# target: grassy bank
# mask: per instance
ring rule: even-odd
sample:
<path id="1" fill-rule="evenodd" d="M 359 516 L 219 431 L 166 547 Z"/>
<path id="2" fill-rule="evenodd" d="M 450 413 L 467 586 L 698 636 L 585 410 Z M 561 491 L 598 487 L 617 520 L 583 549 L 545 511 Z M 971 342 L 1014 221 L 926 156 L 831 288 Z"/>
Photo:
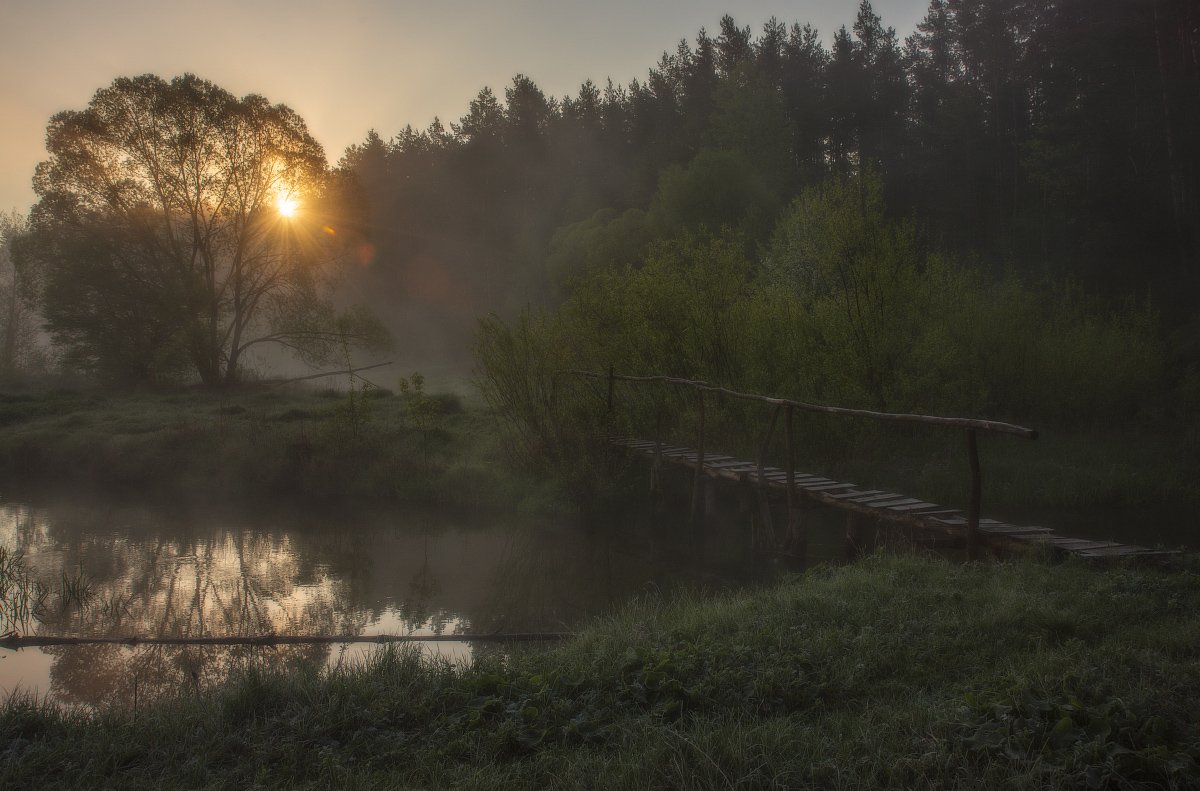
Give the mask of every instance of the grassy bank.
<path id="1" fill-rule="evenodd" d="M 74 390 L 40 393 L 0 394 L 0 477 L 19 486 L 90 485 L 109 491 L 160 491 L 173 496 L 232 502 L 285 498 L 329 503 L 402 501 L 409 504 L 508 508 L 523 497 L 524 484 L 497 463 L 501 450 L 489 417 L 448 394 L 396 394 L 381 390 L 351 394 L 330 390 L 260 387 L 221 392 L 187 389 L 131 394 Z"/>
<path id="2" fill-rule="evenodd" d="M 187 699 L 94 712 L 64 713 L 18 696 L 0 713 L 0 785 L 7 787 L 150 787 L 775 788 L 1193 788 L 1200 773 L 1200 580 L 1195 573 L 1032 564 L 954 566 L 931 560 L 877 557 L 851 567 L 818 570 L 769 590 L 700 601 L 643 601 L 585 629 L 577 639 L 557 649 L 481 659 L 466 669 L 432 665 L 405 651 L 383 652 L 367 667 L 323 675 L 260 675 Z"/>

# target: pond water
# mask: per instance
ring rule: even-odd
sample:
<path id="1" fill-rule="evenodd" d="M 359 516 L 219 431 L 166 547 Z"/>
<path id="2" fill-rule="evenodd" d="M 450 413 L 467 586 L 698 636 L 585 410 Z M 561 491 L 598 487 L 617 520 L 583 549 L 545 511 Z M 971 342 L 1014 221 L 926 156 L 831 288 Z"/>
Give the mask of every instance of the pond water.
<path id="1" fill-rule="evenodd" d="M 755 583 L 776 569 L 749 552 L 744 529 L 715 526 L 700 549 L 687 529 L 651 528 L 649 513 L 612 520 L 621 527 L 589 530 L 570 521 L 511 517 L 487 520 L 416 511 L 314 513 L 293 511 L 227 512 L 136 502 L 72 501 L 60 498 L 42 502 L 0 502 L 0 547 L 20 554 L 28 573 L 49 591 L 38 617 L 21 622 L 11 614 L 0 630 L 42 635 L 172 637 L 283 635 L 416 635 L 569 630 L 587 616 L 603 613 L 640 594 L 656 595 L 680 587 L 715 589 Z M 337 643 L 271 647 L 82 645 L 0 650 L 0 697 L 20 688 L 68 705 L 105 704 L 202 689 L 221 683 L 231 671 L 248 666 L 336 665 L 363 659 L 375 645 Z M 456 660 L 471 656 L 471 645 L 455 641 L 423 644 L 428 652 Z M 832 532 L 825 543 L 815 538 L 811 558 L 835 557 L 841 548 Z"/>

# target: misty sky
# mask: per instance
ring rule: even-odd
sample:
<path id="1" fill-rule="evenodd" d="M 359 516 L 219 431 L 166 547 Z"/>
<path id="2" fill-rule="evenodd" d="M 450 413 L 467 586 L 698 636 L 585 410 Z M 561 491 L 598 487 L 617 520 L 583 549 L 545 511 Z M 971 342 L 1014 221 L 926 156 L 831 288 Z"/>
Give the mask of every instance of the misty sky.
<path id="1" fill-rule="evenodd" d="M 151 72 L 167 78 L 190 71 L 239 95 L 255 92 L 296 109 L 335 164 L 347 146 L 361 141 L 372 127 L 387 139 L 409 123 L 421 129 L 437 115 L 445 122 L 457 121 L 481 87 L 490 85 L 500 98 L 514 73 L 528 74 L 548 95 L 574 94 L 583 80 L 626 82 L 643 77 L 663 52 L 704 27 L 713 35 L 726 11 L 758 33 L 767 19 L 814 24 L 828 41 L 836 28 L 852 23 L 860 0 L 508 0 L 422 0 L 348 0 L 336 3 L 313 0 L 153 0 L 6 0 L 0 19 L 0 210 L 26 212 L 35 199 L 30 183 L 36 163 L 44 158 L 44 132 L 50 116 L 61 110 L 84 108 L 94 93 L 117 77 Z M 929 0 L 873 0 L 874 11 L 903 38 L 924 15 Z"/>

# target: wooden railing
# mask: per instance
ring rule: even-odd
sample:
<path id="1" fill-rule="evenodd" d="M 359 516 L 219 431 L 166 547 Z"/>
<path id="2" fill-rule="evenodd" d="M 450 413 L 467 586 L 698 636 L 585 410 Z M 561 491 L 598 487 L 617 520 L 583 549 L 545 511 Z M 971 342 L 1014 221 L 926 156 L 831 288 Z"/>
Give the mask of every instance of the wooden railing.
<path id="1" fill-rule="evenodd" d="M 765 456 L 781 410 L 785 413 L 787 496 L 789 527 L 794 526 L 796 517 L 794 412 L 800 411 L 883 421 L 925 425 L 964 430 L 970 481 L 970 502 L 967 512 L 967 552 L 970 559 L 978 557 L 978 530 L 982 497 L 982 484 L 979 460 L 977 434 L 981 432 L 1006 434 L 1032 440 L 1038 437 L 1037 431 L 1023 426 L 992 420 L 886 412 L 813 404 L 795 400 L 738 391 L 701 381 L 665 376 L 633 376 L 616 374 L 611 366 L 607 373 L 579 370 L 563 370 L 559 374 L 607 381 L 607 410 L 614 411 L 614 382 L 655 383 L 691 389 L 696 392 L 698 419 L 697 454 L 692 495 L 693 518 L 699 510 L 705 455 L 705 393 L 711 393 L 736 399 L 765 403 L 775 407 L 757 459 L 760 487 L 762 483 Z"/>

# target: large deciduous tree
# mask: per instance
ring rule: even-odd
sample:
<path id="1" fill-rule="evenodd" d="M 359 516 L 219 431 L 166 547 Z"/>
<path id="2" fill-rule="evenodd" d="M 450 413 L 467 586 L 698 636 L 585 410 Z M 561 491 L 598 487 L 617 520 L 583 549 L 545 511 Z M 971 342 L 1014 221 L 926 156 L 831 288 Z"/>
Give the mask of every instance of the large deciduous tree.
<path id="1" fill-rule="evenodd" d="M 260 344 L 277 343 L 312 358 L 372 335 L 371 323 L 357 313 L 338 314 L 327 300 L 329 279 L 342 249 L 324 153 L 295 112 L 255 94 L 240 98 L 190 74 L 168 81 L 147 75 L 120 79 L 96 93 L 86 110 L 62 112 L 51 119 L 46 139 L 49 158 L 39 165 L 33 182 L 39 201 L 31 213 L 31 242 L 25 249 L 29 264 L 36 272 L 43 312 L 53 338 L 75 362 L 113 378 L 143 382 L 190 369 L 209 386 L 237 382 L 247 350 Z"/>

